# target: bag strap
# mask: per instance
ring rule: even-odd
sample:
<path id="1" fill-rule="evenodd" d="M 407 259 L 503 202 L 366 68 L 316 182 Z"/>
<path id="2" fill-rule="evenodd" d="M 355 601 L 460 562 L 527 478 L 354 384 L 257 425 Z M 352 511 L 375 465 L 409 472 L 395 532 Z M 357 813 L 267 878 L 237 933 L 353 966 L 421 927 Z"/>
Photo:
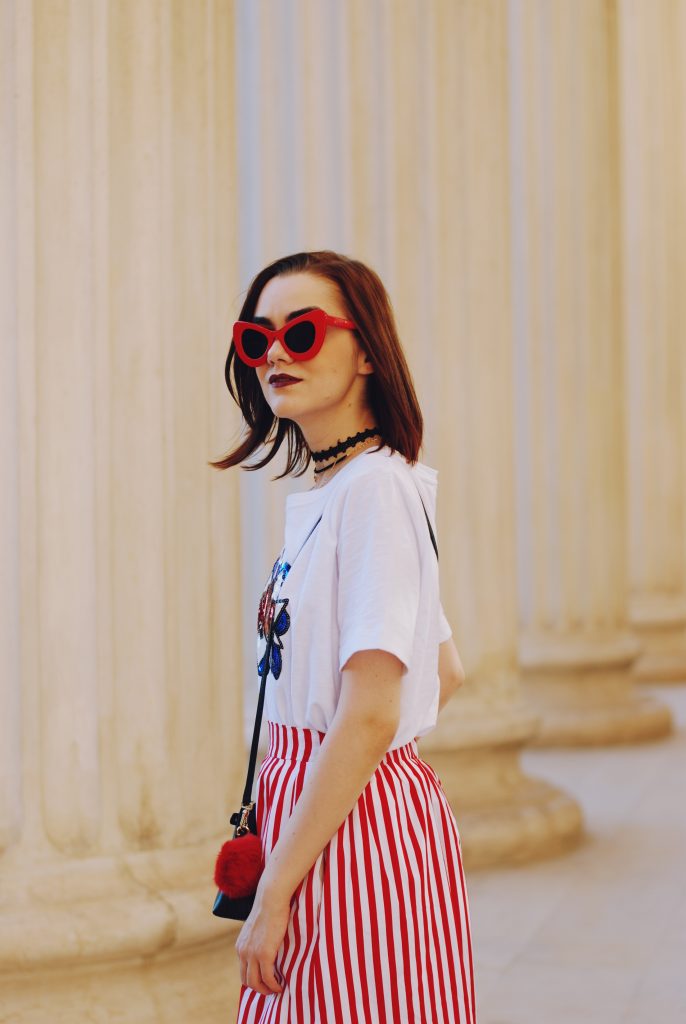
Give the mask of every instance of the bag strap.
<path id="1" fill-rule="evenodd" d="M 438 552 L 436 540 L 434 534 L 428 515 L 426 508 L 420 493 L 420 498 L 424 511 L 427 523 L 432 544 L 434 548 L 436 556 L 438 560 Z"/>
<path id="2" fill-rule="evenodd" d="M 261 676 L 260 691 L 258 699 L 245 788 L 243 795 L 241 811 L 231 816 L 230 823 L 247 830 L 247 819 L 248 813 L 252 806 L 251 798 L 262 719 L 266 688 L 266 679 L 269 672 L 269 666 L 274 637 L 276 618 L 275 614 L 265 650 L 264 664 Z M 431 541 L 438 560 L 438 551 L 436 541 L 426 508 L 420 494 L 420 498 L 425 515 Z M 308 534 L 293 560 L 292 565 L 321 520 L 321 515 Z"/>

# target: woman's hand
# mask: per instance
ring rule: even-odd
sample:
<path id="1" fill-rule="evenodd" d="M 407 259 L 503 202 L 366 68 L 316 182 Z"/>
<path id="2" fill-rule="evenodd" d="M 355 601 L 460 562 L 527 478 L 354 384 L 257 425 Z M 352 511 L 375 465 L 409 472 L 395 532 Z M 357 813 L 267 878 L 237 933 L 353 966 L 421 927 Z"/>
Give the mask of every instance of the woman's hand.
<path id="1" fill-rule="evenodd" d="M 250 987 L 264 995 L 282 992 L 282 983 L 276 978 L 275 967 L 276 955 L 286 933 L 290 911 L 290 900 L 268 895 L 258 886 L 253 907 L 241 930 L 236 945 L 236 951 L 239 959 L 241 983 Z"/>

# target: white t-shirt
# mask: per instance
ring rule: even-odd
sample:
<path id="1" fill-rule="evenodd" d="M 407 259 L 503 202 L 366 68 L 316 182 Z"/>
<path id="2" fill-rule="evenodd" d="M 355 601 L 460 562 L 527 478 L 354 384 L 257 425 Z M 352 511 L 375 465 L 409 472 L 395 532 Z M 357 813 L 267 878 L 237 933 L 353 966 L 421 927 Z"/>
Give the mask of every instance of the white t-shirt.
<path id="1" fill-rule="evenodd" d="M 344 665 L 354 652 L 367 649 L 383 649 L 396 655 L 404 664 L 399 727 L 389 749 L 397 748 L 435 728 L 439 701 L 438 645 L 452 634 L 440 602 L 438 563 L 429 533 L 420 494 L 434 530 L 438 471 L 419 462 L 412 467 L 401 454 L 387 448 L 370 449 L 355 457 L 321 488 L 291 494 L 286 497 L 285 541 L 260 600 L 257 638 L 258 672 L 261 676 L 269 626 L 274 616 L 276 627 L 266 685 L 264 716 L 270 721 L 327 732 L 339 700 Z"/>

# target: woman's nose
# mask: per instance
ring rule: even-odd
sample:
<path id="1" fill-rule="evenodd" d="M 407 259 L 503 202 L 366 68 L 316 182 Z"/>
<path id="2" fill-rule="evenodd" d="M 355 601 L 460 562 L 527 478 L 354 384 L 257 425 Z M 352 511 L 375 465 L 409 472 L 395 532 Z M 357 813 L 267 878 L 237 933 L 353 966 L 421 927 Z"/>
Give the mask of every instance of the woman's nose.
<path id="1" fill-rule="evenodd" d="M 290 358 L 280 339 L 275 339 L 269 347 L 267 355 L 267 362 L 270 364 L 277 360 L 290 360 Z"/>

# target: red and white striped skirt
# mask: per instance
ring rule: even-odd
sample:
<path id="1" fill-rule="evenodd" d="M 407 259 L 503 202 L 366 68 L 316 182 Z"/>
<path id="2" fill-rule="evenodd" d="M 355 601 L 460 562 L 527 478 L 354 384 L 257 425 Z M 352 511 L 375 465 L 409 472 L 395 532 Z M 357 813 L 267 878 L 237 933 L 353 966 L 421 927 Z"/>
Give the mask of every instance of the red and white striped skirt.
<path id="1" fill-rule="evenodd" d="M 352 810 L 293 894 L 288 927 L 275 961 L 277 974 L 284 983 L 281 993 L 262 995 L 247 986 L 241 986 L 237 1024 L 440 1024 L 476 1024 L 473 968 L 468 905 L 457 824 L 436 772 L 419 757 L 415 740 L 386 753 Z M 258 774 L 256 813 L 265 859 L 278 840 L 281 825 L 289 818 L 326 733 L 269 722 L 269 748 Z"/>

